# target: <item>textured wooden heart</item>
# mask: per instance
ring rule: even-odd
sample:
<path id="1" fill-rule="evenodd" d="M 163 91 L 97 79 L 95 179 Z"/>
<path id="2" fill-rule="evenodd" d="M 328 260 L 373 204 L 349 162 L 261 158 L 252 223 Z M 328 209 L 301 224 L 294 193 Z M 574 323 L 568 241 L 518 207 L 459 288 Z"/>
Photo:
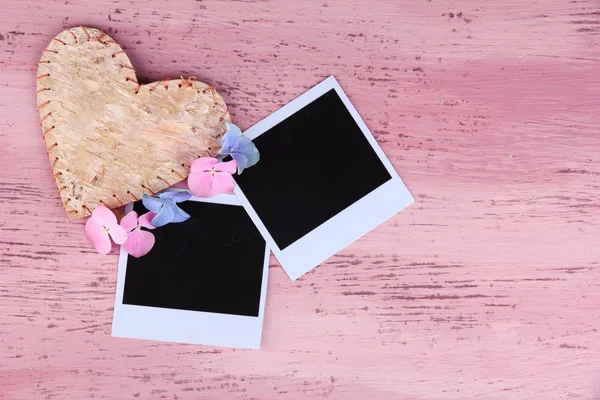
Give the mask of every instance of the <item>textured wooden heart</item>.
<path id="1" fill-rule="evenodd" d="M 112 208 L 140 199 L 144 193 L 151 194 L 164 189 L 187 177 L 191 162 L 199 156 L 214 156 L 220 147 L 220 139 L 225 131 L 224 121 L 229 121 L 226 104 L 221 96 L 211 87 L 192 78 L 168 80 L 140 85 L 131 63 L 119 44 L 101 31 L 91 28 L 79 27 L 65 30 L 54 38 L 44 52 L 39 64 L 37 80 L 37 103 L 52 170 L 66 211 L 71 220 L 88 216 L 94 208 L 102 204 Z"/>

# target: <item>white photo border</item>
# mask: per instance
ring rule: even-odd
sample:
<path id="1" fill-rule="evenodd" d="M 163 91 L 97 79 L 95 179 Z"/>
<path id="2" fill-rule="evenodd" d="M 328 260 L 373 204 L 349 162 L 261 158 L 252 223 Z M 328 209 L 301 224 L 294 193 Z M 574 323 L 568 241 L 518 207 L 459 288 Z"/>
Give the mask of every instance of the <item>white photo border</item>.
<path id="1" fill-rule="evenodd" d="M 119 261 L 116 293 L 112 327 L 112 336 L 130 338 L 228 347 L 254 349 L 259 349 L 261 340 L 265 308 L 270 252 L 268 245 L 265 245 L 265 251 L 258 317 L 163 308 L 123 304 L 123 296 L 128 255 L 121 246 Z M 236 196 L 223 194 L 207 199 L 192 197 L 187 201 L 192 201 L 241 206 Z M 127 213 L 133 208 L 133 204 L 129 204 L 125 207 Z"/>
<path id="2" fill-rule="evenodd" d="M 331 76 L 245 131 L 243 135 L 252 140 L 259 136 L 306 106 L 332 89 L 334 89 L 352 116 L 373 149 L 391 176 L 391 179 L 281 251 L 239 186 L 235 185 L 234 192 L 290 278 L 295 280 L 414 202 L 413 198 L 390 162 L 335 78 Z"/>

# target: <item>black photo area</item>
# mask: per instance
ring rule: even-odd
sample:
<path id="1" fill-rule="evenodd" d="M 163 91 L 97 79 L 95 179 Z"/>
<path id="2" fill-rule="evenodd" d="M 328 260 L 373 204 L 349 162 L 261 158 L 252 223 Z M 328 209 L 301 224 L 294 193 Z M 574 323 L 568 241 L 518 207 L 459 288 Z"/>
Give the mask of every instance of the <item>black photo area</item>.
<path id="1" fill-rule="evenodd" d="M 234 178 L 281 251 L 392 178 L 334 89 L 332 89 L 297 112 L 253 140 L 261 155 L 260 162 Z"/>
<path id="2" fill-rule="evenodd" d="M 147 255 L 140 258 L 128 257 L 123 299 L 124 304 L 248 316 L 258 316 L 265 254 L 265 241 L 241 206 L 187 201 L 178 205 L 192 217 L 183 223 L 174 223 L 152 230 L 156 238 L 155 246 Z M 133 206 L 139 216 L 148 211 L 139 202 Z"/>

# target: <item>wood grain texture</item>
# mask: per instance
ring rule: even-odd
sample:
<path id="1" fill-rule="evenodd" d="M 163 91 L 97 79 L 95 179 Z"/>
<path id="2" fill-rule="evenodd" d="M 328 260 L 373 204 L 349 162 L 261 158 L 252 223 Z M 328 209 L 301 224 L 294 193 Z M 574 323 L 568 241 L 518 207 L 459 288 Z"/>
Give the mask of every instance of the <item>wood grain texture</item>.
<path id="1" fill-rule="evenodd" d="M 204 83 L 194 81 L 195 77 L 163 80 L 146 84 L 138 83 L 135 70 L 122 47 L 103 31 L 94 28 L 81 26 L 68 28 L 57 34 L 42 53 L 36 79 L 37 108 L 53 175 L 67 215 L 72 220 L 89 216 L 94 209 L 102 204 L 110 208 L 116 208 L 140 199 L 145 194 L 154 194 L 186 178 L 193 161 L 202 156 L 216 156 L 221 144 L 221 138 L 226 130 L 224 122 L 230 118 L 222 97 L 214 88 Z"/>
<path id="2" fill-rule="evenodd" d="M 0 314 L 0 399 L 352 399 L 404 400 L 415 399 L 600 399 L 600 293 L 600 164 L 600 73 L 600 5 L 596 0 L 395 1 L 170 1 L 57 1 L 32 2 L 5 0 L 0 25 L 0 233 Z M 291 283 L 274 259 L 271 266 L 262 351 L 248 351 L 111 338 L 110 331 L 118 255 L 98 256 L 84 238 L 82 221 L 68 222 L 55 189 L 40 133 L 33 88 L 39 55 L 50 39 L 66 26 L 95 26 L 111 34 L 126 50 L 142 82 L 189 74 L 219 89 L 231 110 L 232 119 L 245 129 L 331 74 L 336 76 L 418 202 L 296 282 Z"/>

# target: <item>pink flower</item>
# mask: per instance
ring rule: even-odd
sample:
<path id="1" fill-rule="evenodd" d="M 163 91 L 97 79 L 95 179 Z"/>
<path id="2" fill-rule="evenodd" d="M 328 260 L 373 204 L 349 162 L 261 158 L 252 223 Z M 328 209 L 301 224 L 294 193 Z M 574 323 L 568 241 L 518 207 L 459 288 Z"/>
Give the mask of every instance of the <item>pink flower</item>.
<path id="1" fill-rule="evenodd" d="M 197 197 L 212 197 L 221 193 L 232 193 L 235 184 L 232 175 L 236 171 L 236 161 L 234 160 L 227 162 L 219 162 L 216 158 L 208 157 L 203 157 L 194 161 L 191 166 L 191 171 L 188 178 L 188 186 L 193 195 Z"/>
<path id="2" fill-rule="evenodd" d="M 155 236 L 150 232 L 141 230 L 141 226 L 148 229 L 152 229 L 156 228 L 150 223 L 156 214 L 149 212 L 144 214 L 138 218 L 138 214 L 132 210 L 122 218 L 120 225 L 128 234 L 126 241 L 123 243 L 123 247 L 128 254 L 136 258 L 146 255 L 153 247 L 155 243 Z"/>
<path id="3" fill-rule="evenodd" d="M 96 208 L 92 213 L 85 225 L 85 234 L 88 239 L 94 246 L 97 252 L 104 255 L 109 253 L 112 246 L 110 238 L 112 237 L 115 243 L 120 244 L 124 243 L 127 239 L 127 231 L 117 223 L 117 219 L 114 213 L 103 205 Z"/>

